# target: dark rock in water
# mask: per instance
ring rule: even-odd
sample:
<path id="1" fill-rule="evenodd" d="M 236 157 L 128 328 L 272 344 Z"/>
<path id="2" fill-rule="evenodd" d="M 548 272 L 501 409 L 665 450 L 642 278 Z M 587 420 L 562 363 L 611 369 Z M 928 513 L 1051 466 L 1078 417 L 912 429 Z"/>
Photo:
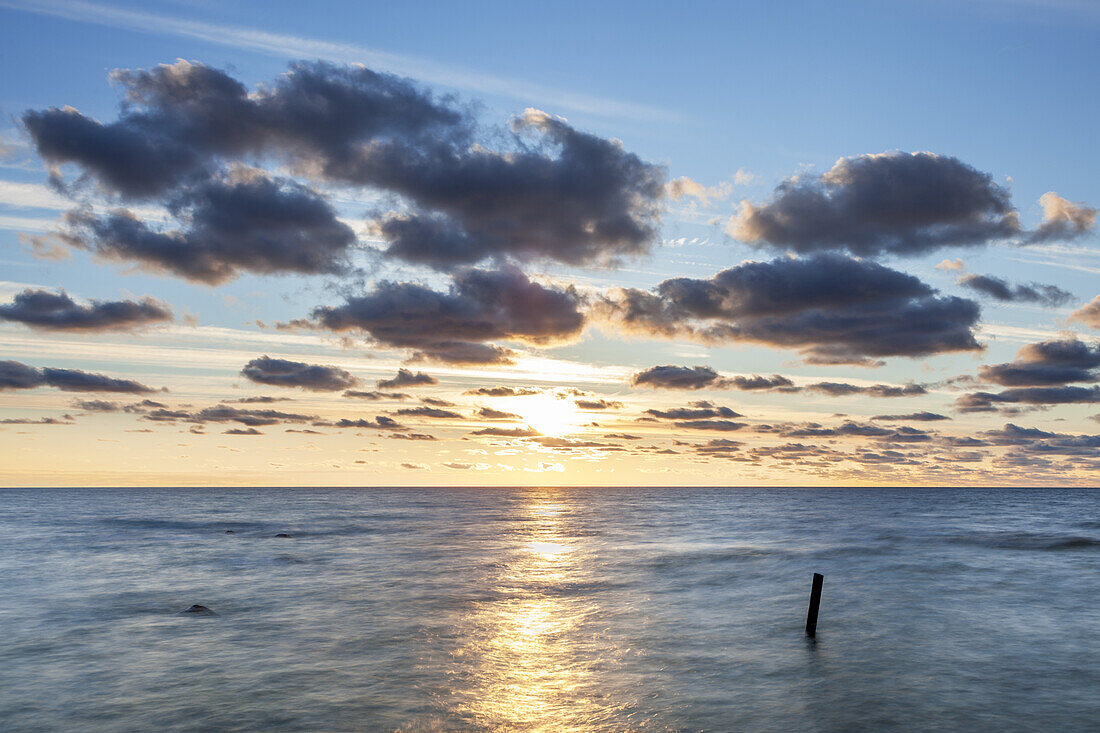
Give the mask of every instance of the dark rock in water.
<path id="1" fill-rule="evenodd" d="M 291 535 L 287 533 L 279 533 L 274 536 L 277 538 L 291 538 Z"/>
<path id="2" fill-rule="evenodd" d="M 225 534 L 235 534 L 235 531 L 233 530 L 225 530 Z"/>
<path id="3" fill-rule="evenodd" d="M 207 607 L 198 604 L 194 604 L 182 612 L 183 613 L 197 614 L 214 616 L 218 614 Z"/>

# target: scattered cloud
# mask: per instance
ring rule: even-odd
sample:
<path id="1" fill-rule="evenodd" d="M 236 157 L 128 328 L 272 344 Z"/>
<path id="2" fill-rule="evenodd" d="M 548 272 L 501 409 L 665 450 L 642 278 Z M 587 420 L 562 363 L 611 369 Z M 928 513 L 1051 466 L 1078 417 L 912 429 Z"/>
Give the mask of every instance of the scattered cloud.
<path id="1" fill-rule="evenodd" d="M 378 380 L 375 385 L 380 389 L 407 387 L 429 386 L 438 384 L 438 379 L 427 374 L 419 371 L 415 373 L 407 369 L 401 368 L 393 378 Z"/>
<path id="2" fill-rule="evenodd" d="M 19 322 L 32 328 L 45 330 L 83 332 L 133 330 L 141 327 L 173 320 L 173 315 L 167 304 L 147 297 L 141 300 L 103 301 L 92 300 L 87 304 L 79 304 L 63 291 L 55 293 L 39 289 L 28 289 L 16 294 L 11 303 L 0 305 L 0 320 Z"/>
<path id="3" fill-rule="evenodd" d="M 249 361 L 241 371 L 241 375 L 256 383 L 282 387 L 295 387 L 311 391 L 330 391 L 345 390 L 357 385 L 360 381 L 344 369 L 334 366 L 316 365 L 281 359 L 275 359 L 266 355 Z"/>
<path id="4" fill-rule="evenodd" d="M 984 275 L 966 275 L 959 279 L 959 283 L 965 287 L 1003 302 L 1027 302 L 1036 303 L 1048 307 L 1058 307 L 1074 300 L 1073 294 L 1054 285 L 1035 283 L 1011 285 L 1005 279 Z"/>

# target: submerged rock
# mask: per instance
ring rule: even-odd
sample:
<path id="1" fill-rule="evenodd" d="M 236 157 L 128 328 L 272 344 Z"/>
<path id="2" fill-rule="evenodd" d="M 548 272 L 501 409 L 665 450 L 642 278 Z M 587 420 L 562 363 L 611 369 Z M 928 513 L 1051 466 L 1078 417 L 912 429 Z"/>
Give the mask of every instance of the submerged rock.
<path id="1" fill-rule="evenodd" d="M 287 533 L 279 533 L 274 536 L 277 538 L 291 538 L 291 535 Z"/>
<path id="2" fill-rule="evenodd" d="M 194 604 L 182 612 L 183 613 L 197 614 L 214 616 L 218 615 L 213 611 L 204 605 Z"/>

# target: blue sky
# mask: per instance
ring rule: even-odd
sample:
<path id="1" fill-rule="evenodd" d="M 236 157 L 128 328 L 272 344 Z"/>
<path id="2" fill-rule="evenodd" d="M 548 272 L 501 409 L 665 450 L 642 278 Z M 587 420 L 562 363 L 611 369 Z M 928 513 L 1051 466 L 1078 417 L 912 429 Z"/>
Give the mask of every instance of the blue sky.
<path id="1" fill-rule="evenodd" d="M 578 287 L 590 297 L 622 286 L 647 291 L 671 276 L 705 279 L 724 268 L 783 254 L 730 235 L 742 200 L 765 206 L 789 177 L 814 178 L 852 155 L 925 151 L 961 161 L 1010 194 L 1023 233 L 1042 226 L 1041 196 L 1052 191 L 1086 211 L 1100 203 L 1095 136 L 1099 7 L 1089 2 L 992 0 L 957 3 L 912 0 L 893 2 L 708 4 L 560 3 L 322 4 L 306 13 L 299 4 L 0 2 L 2 138 L 9 149 L 0 172 L 0 304 L 29 289 L 64 290 L 76 299 L 114 301 L 150 296 L 169 305 L 176 320 L 150 329 L 47 333 L 19 321 L 0 322 L 1 357 L 36 367 L 61 367 L 128 377 L 169 387 L 172 407 L 240 397 L 254 387 L 238 374 L 244 363 L 263 354 L 342 367 L 366 382 L 405 365 L 440 378 L 426 395 L 474 409 L 456 397 L 473 385 L 538 383 L 559 402 L 569 386 L 624 403 L 604 433 L 627 434 L 647 411 L 704 399 L 730 405 L 750 424 L 866 423 L 879 412 L 948 414 L 931 441 L 939 451 L 908 455 L 900 474 L 858 460 L 779 465 L 762 459 L 736 464 L 744 483 L 1018 481 L 1006 438 L 989 437 L 970 469 L 941 474 L 955 447 L 946 438 L 1002 429 L 1009 422 L 1049 433 L 1035 449 L 1098 433 L 1095 403 L 1039 404 L 951 414 L 962 390 L 951 379 L 1012 360 L 1027 345 L 1067 339 L 1095 345 L 1096 331 L 1074 314 L 1097 295 L 1100 258 L 1095 232 L 1022 246 L 1019 236 L 976 246 L 944 246 L 907 254 L 878 252 L 870 260 L 919 279 L 942 294 L 980 302 L 981 320 L 972 327 L 984 352 L 940 350 L 913 358 L 892 354 L 875 368 L 807 363 L 797 351 L 756 341 L 719 344 L 625 333 L 586 312 L 584 332 L 549 344 L 526 343 L 524 369 L 406 361 L 415 354 L 375 340 L 341 341 L 337 335 L 271 328 L 391 279 L 446 290 L 454 273 L 399 260 L 359 256 L 357 276 L 245 272 L 223 283 L 200 283 L 63 247 L 67 260 L 34 256 L 27 238 L 57 230 L 60 215 L 75 204 L 47 187 L 47 167 L 21 123 L 24 112 L 68 105 L 105 123 L 119 115 L 119 95 L 107 78 L 114 69 L 147 69 L 184 59 L 226 72 L 250 89 L 277 79 L 295 59 L 357 64 L 403 77 L 473 113 L 486 146 L 505 139 L 510 121 L 530 107 L 564 119 L 571 128 L 620 144 L 671 181 L 684 177 L 713 190 L 709 196 L 664 197 L 649 253 L 608 268 L 536 258 L 519 263 L 526 275 L 557 288 Z M 321 463 L 292 461 L 304 443 L 266 434 L 262 461 L 230 457 L 219 425 L 183 420 L 149 427 L 138 413 L 77 415 L 73 395 L 44 388 L 0 391 L 0 411 L 17 420 L 73 414 L 72 427 L 7 425 L 7 450 L 41 449 L 1 479 L 14 483 L 64 483 L 89 473 L 108 483 L 206 481 L 212 466 L 227 472 L 229 482 L 293 483 L 315 475 Z M 317 440 L 326 483 L 513 483 L 518 473 L 553 464 L 558 483 L 661 483 L 674 470 L 689 484 L 726 480 L 731 466 L 697 449 L 726 436 L 642 423 L 655 446 L 685 444 L 666 458 L 581 446 L 593 431 L 568 415 L 557 437 L 575 444 L 556 449 L 515 441 L 480 447 L 450 425 L 437 431 L 430 450 L 394 445 L 381 434 L 338 431 Z M 631 389 L 628 375 L 659 365 L 710 366 L 725 375 L 783 374 L 799 383 L 929 384 L 926 395 L 907 402 L 855 396 L 715 390 L 684 393 Z M 405 205 L 382 190 L 297 177 L 323 194 L 367 251 L 380 242 L 367 226 L 389 207 Z M 1057 305 L 979 297 L 958 280 L 968 274 L 1057 287 L 1067 294 Z M 79 450 L 57 471 L 43 456 L 102 438 L 163 462 L 163 473 L 137 475 L 119 467 L 118 454 Z M 1055 463 L 1031 462 L 1030 474 L 1095 483 L 1095 466 L 1063 447 Z M 309 405 L 319 422 L 352 415 L 337 393 L 274 390 Z M 188 454 L 142 444 L 131 429 L 187 432 Z M 763 432 L 744 437 L 739 452 L 778 445 Z M 366 463 L 352 463 L 356 439 L 379 445 Z M 154 202 L 146 202 L 154 227 L 164 225 Z M 854 442 L 836 450 L 854 456 L 868 447 Z M 282 175 L 277 161 L 248 161 Z M 299 472 L 274 477 L 273 462 Z M 71 163 L 62 171 L 70 182 L 81 172 Z M 936 266 L 960 258 L 962 270 Z M 446 471 L 450 462 L 478 468 Z"/>

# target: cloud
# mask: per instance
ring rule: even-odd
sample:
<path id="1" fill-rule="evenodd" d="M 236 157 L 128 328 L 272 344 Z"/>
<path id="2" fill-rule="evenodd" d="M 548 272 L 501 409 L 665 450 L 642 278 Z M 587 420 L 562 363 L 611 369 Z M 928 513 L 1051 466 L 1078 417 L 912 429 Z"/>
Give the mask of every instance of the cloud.
<path id="1" fill-rule="evenodd" d="M 916 255 L 946 246 L 978 245 L 1016 235 L 1021 230 L 1007 190 L 993 182 L 989 175 L 978 171 L 955 158 L 926 152 L 911 153 L 893 152 L 842 158 L 824 175 L 805 175 L 788 179 L 777 187 L 771 200 L 760 207 L 746 201 L 738 214 L 731 219 L 727 231 L 741 241 L 807 253 L 828 250 L 845 250 L 860 256 L 887 254 Z"/>
<path id="2" fill-rule="evenodd" d="M 878 384 L 867 386 L 859 386 L 847 383 L 829 382 L 819 382 L 805 386 L 804 390 L 816 392 L 835 397 L 856 394 L 882 398 L 889 398 L 918 396 L 926 394 L 927 390 L 924 386 L 912 383 L 901 386 Z"/>
<path id="3" fill-rule="evenodd" d="M 1065 304 L 1074 299 L 1073 294 L 1054 285 L 1035 283 L 1011 285 L 1003 279 L 992 276 L 980 275 L 968 275 L 959 279 L 959 284 L 1000 301 L 1011 302 L 1033 302 L 1049 307 L 1057 307 Z"/>
<path id="4" fill-rule="evenodd" d="M 632 387 L 644 386 L 662 389 L 697 390 L 710 387 L 721 381 L 717 372 L 710 367 L 699 365 L 691 367 L 684 367 L 672 365 L 661 365 L 652 367 L 632 375 L 630 381 Z"/>
<path id="5" fill-rule="evenodd" d="M 10 304 L 0 305 L 0 320 L 19 322 L 31 327 L 46 330 L 92 332 L 96 331 L 129 330 L 148 325 L 173 320 L 173 316 L 167 304 L 147 297 L 139 301 L 92 301 L 86 305 L 79 304 L 63 291 L 52 293 L 48 291 L 27 289 L 16 294 Z"/>
<path id="6" fill-rule="evenodd" d="M 363 399 L 373 401 L 389 400 L 400 401 L 411 399 L 411 395 L 406 393 L 394 392 L 368 391 L 348 390 L 341 395 L 347 398 Z"/>
<path id="7" fill-rule="evenodd" d="M 29 389 L 44 386 L 53 387 L 63 391 L 76 392 L 106 392 L 136 394 L 151 393 L 157 390 L 132 380 L 113 378 L 105 375 L 70 369 L 52 368 L 35 368 L 16 361 L 0 361 L 0 391 L 10 389 Z"/>
<path id="8" fill-rule="evenodd" d="M 1015 451 L 1022 451 L 1039 454 L 1077 456 L 1093 459 L 1097 457 L 1100 446 L 1100 435 L 1077 435 L 1049 432 L 1034 428 L 1025 428 L 1008 422 L 1003 429 L 982 431 L 982 436 L 995 445 L 1012 446 Z"/>
<path id="9" fill-rule="evenodd" d="M 526 396 L 542 394 L 542 390 L 526 387 L 495 386 L 493 387 L 484 387 L 468 390 L 463 394 L 469 395 L 495 397 L 509 397 Z"/>
<path id="10" fill-rule="evenodd" d="M 438 384 L 438 379 L 423 372 L 419 372 L 414 373 L 407 369 L 400 368 L 394 378 L 379 380 L 375 384 L 381 389 L 386 388 L 409 387 L 428 386 Z"/>
<path id="11" fill-rule="evenodd" d="M 344 390 L 357 385 L 360 381 L 347 371 L 336 366 L 314 365 L 301 362 L 271 358 L 266 355 L 249 361 L 241 371 L 241 375 L 256 383 L 282 387 L 296 387 L 311 391 L 331 391 Z"/>
<path id="12" fill-rule="evenodd" d="M 595 400 L 575 400 L 574 403 L 578 409 L 591 411 L 600 410 L 610 410 L 621 409 L 624 403 L 617 401 L 611 401 L 603 399 L 597 399 Z"/>
<path id="13" fill-rule="evenodd" d="M 165 196 L 200 185 L 222 162 L 271 157 L 284 162 L 294 173 L 323 181 L 367 187 L 399 197 L 405 209 L 373 223 L 388 256 L 441 269 L 493 259 L 546 259 L 573 264 L 602 264 L 647 252 L 656 236 L 664 193 L 664 170 L 626 151 L 621 143 L 576 130 L 561 119 L 531 108 L 513 120 L 510 132 L 478 130 L 466 108 L 451 97 L 437 98 L 408 80 L 362 68 L 299 62 L 274 82 L 251 91 L 226 73 L 194 62 L 180 61 L 148 70 L 123 70 L 111 76 L 126 98 L 118 119 L 104 125 L 69 107 L 26 112 L 22 120 L 40 155 L 51 164 L 76 163 L 104 189 L 132 199 Z M 104 243 L 120 233 L 130 234 L 129 249 L 179 258 L 181 232 L 163 240 L 123 214 L 102 223 Z M 339 263 L 319 244 L 289 262 L 299 272 L 329 272 Z M 229 277 L 207 263 L 176 273 L 206 281 Z M 332 232 L 331 248 L 344 250 L 343 232 Z M 488 142 L 501 143 L 501 150 L 489 149 Z"/>
<path id="14" fill-rule="evenodd" d="M 1080 321 L 1086 325 L 1096 329 L 1100 329 L 1100 294 L 1087 304 L 1074 312 L 1071 316 L 1072 320 Z"/>
<path id="15" fill-rule="evenodd" d="M 486 407 L 481 407 L 476 410 L 476 417 L 487 420 L 523 420 L 522 416 L 517 414 Z"/>
<path id="16" fill-rule="evenodd" d="M 954 259 L 944 259 L 935 266 L 935 269 L 946 271 L 962 271 L 965 267 L 965 262 L 960 258 L 956 258 Z"/>
<path id="17" fill-rule="evenodd" d="M 1055 387 L 1026 387 L 1010 389 L 999 393 L 981 392 L 969 393 L 956 399 L 956 408 L 962 413 L 997 411 L 997 406 L 1004 404 L 1021 404 L 1038 406 L 1060 404 L 1100 404 L 1100 386 L 1089 387 L 1071 386 L 1057 386 Z"/>
<path id="18" fill-rule="evenodd" d="M 155 422 L 175 422 L 179 421 L 199 424 L 236 422 L 249 427 L 255 427 L 285 423 L 301 423 L 317 420 L 317 415 L 290 413 L 271 409 L 251 408 L 240 408 L 225 404 L 220 404 L 198 410 L 173 409 L 159 409 L 148 412 L 142 419 Z"/>
<path id="19" fill-rule="evenodd" d="M 952 418 L 942 415 L 926 411 L 897 415 L 878 415 L 871 418 L 873 420 L 897 422 L 910 421 L 940 421 L 949 420 Z"/>
<path id="20" fill-rule="evenodd" d="M 470 435 L 514 438 L 526 438 L 540 436 L 539 432 L 530 427 L 520 428 L 507 428 L 491 427 L 477 430 L 472 432 Z"/>
<path id="21" fill-rule="evenodd" d="M 1041 223 L 1028 237 L 1028 241 L 1034 243 L 1074 239 L 1092 231 L 1095 225 L 1098 210 L 1079 202 L 1071 202 L 1052 192 L 1047 192 L 1040 197 L 1039 201 L 1044 211 Z"/>
<path id="22" fill-rule="evenodd" d="M 1046 386 L 1085 381 L 1090 382 L 1100 379 L 1100 374 L 1096 371 L 1100 366 L 1100 344 L 1091 346 L 1075 339 L 1045 341 L 1031 344 L 1022 348 L 1013 362 L 993 365 L 984 365 L 979 368 L 979 376 L 982 380 L 1005 386 Z"/>
<path id="23" fill-rule="evenodd" d="M 407 428 L 391 418 L 386 416 L 379 415 L 373 418 L 363 418 L 353 419 L 343 418 L 334 422 L 320 421 L 312 423 L 313 425 L 340 428 L 366 428 L 390 430 L 406 430 Z"/>
<path id="24" fill-rule="evenodd" d="M 716 417 L 729 418 L 741 417 L 741 415 L 730 408 L 722 406 L 718 406 L 706 401 L 694 402 L 688 407 L 667 410 L 649 409 L 644 412 L 649 415 L 660 419 L 683 420 L 691 420 Z"/>
<path id="25" fill-rule="evenodd" d="M 692 430 L 711 430 L 727 432 L 728 431 L 736 431 L 746 427 L 746 423 L 740 423 L 728 420 L 706 419 L 701 420 L 696 420 L 678 421 L 673 424 L 676 428 Z"/>
<path id="26" fill-rule="evenodd" d="M 375 146 L 362 153 L 351 176 L 356 182 L 380 186 L 412 201 L 412 211 L 385 219 L 378 224 L 389 256 L 441 269 L 508 257 L 520 260 L 545 259 L 576 265 L 609 264 L 621 257 L 646 254 L 656 236 L 664 190 L 663 170 L 624 150 L 620 143 L 575 130 L 561 119 L 530 108 L 513 121 L 513 150 L 497 152 L 480 147 L 435 146 L 418 149 L 414 156 L 401 146 Z"/>
<path id="27" fill-rule="evenodd" d="M 34 419 L 30 418 L 10 418 L 0 419 L 0 425 L 68 425 L 75 424 L 71 415 L 64 415 L 61 419 L 48 417 Z"/>
<path id="28" fill-rule="evenodd" d="M 380 139 L 412 140 L 442 135 L 453 137 L 469 125 L 465 114 L 445 100 L 439 101 L 407 80 L 360 67 L 342 67 L 320 62 L 298 62 L 276 81 L 253 92 L 224 72 L 201 64 L 181 60 L 146 70 L 121 70 L 111 73 L 112 82 L 124 93 L 125 103 L 117 120 L 106 125 L 87 117 L 70 107 L 27 112 L 22 119 L 40 155 L 50 163 L 77 163 L 106 189 L 133 198 L 151 197 L 201 174 L 219 158 L 230 159 L 250 155 L 275 153 L 296 164 L 307 162 L 335 175 L 363 144 Z"/>
<path id="29" fill-rule="evenodd" d="M 337 218 L 334 208 L 316 192 L 290 179 L 270 177 L 257 169 L 236 168 L 226 176 L 204 180 L 174 194 L 166 204 L 183 225 L 179 230 L 151 226 L 127 209 L 116 209 L 102 216 L 88 209 L 77 209 L 66 216 L 67 232 L 62 235 L 70 245 L 91 251 L 109 260 L 136 262 L 155 272 L 170 273 L 189 280 L 214 285 L 233 279 L 243 271 L 262 273 L 342 274 L 350 270 L 348 253 L 357 240 L 351 229 Z"/>
<path id="30" fill-rule="evenodd" d="M 449 292 L 440 292 L 418 284 L 382 282 L 366 295 L 349 297 L 342 306 L 315 308 L 309 325 L 338 332 L 363 332 L 385 346 L 412 349 L 414 358 L 459 364 L 505 364 L 514 362 L 514 351 L 486 342 L 500 340 L 547 346 L 566 341 L 578 336 L 586 320 L 579 309 L 580 299 L 575 291 L 546 287 L 530 280 L 516 268 L 495 271 L 467 270 L 456 273 Z"/>
<path id="31" fill-rule="evenodd" d="M 417 406 L 419 407 L 402 408 L 395 411 L 394 414 L 401 416 L 413 416 L 440 419 L 462 419 L 465 417 L 459 413 L 449 410 L 426 406 Z"/>
<path id="32" fill-rule="evenodd" d="M 949 352 L 981 350 L 972 332 L 981 313 L 976 303 L 962 298 L 936 296 L 936 291 L 915 277 L 870 261 L 825 254 L 799 259 L 781 258 L 766 262 L 748 262 L 720 272 L 708 280 L 676 278 L 659 283 L 654 293 L 628 288 L 610 291 L 596 306 L 596 314 L 623 331 L 670 338 L 686 338 L 706 343 L 753 342 L 780 348 L 796 348 L 809 363 L 875 363 L 872 359 L 890 356 L 917 357 Z M 707 374 L 701 373 L 687 379 L 706 379 Z"/>
<path id="33" fill-rule="evenodd" d="M 232 428 L 222 432 L 224 435 L 247 436 L 263 435 L 264 433 L 254 428 Z"/>

